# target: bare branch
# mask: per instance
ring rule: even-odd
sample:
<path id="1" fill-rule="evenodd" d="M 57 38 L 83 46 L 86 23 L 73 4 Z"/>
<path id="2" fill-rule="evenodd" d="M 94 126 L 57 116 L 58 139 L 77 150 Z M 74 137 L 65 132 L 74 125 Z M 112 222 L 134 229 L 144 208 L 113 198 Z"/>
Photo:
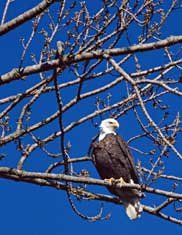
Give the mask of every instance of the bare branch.
<path id="1" fill-rule="evenodd" d="M 16 28 L 24 23 L 40 14 L 47 8 L 56 1 L 54 0 L 43 0 L 43 1 L 33 8 L 22 14 L 10 21 L 1 25 L 0 28 L 0 36 L 1 36 Z"/>
<path id="2" fill-rule="evenodd" d="M 0 76 L 0 84 L 5 84 L 11 82 L 11 81 L 19 79 L 26 76 L 45 71 L 51 70 L 57 67 L 63 67 L 82 61 L 89 60 L 97 58 L 104 58 L 105 55 L 111 56 L 115 56 L 133 53 L 160 49 L 164 47 L 174 45 L 180 43 L 182 43 L 182 36 L 172 36 L 161 41 L 146 44 L 136 45 L 130 47 L 124 48 L 119 48 L 102 50 L 98 50 L 91 52 L 84 52 L 80 54 L 72 56 L 68 55 L 63 56 L 61 59 L 57 59 L 50 61 L 48 61 L 42 64 L 32 65 L 34 66 L 28 66 L 20 70 L 16 68 L 9 72 L 5 74 Z"/>

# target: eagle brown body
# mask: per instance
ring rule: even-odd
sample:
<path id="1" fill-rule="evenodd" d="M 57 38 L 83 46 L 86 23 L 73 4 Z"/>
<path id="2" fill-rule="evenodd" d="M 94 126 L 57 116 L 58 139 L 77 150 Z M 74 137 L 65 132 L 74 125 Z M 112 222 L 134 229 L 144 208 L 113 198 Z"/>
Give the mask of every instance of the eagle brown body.
<path id="1" fill-rule="evenodd" d="M 139 182 L 133 158 L 128 147 L 126 143 L 120 136 L 115 133 L 108 133 L 98 142 L 94 142 L 92 145 L 92 155 L 94 164 L 99 174 L 102 179 L 109 179 L 111 178 L 118 179 L 122 178 L 126 183 L 134 183 L 138 184 Z M 128 188 L 116 188 L 113 186 L 108 186 L 108 190 L 113 194 L 117 195 L 121 200 L 125 206 L 126 212 L 131 219 L 138 218 L 142 210 L 141 206 L 139 201 L 141 196 L 141 192 L 136 189 Z"/>

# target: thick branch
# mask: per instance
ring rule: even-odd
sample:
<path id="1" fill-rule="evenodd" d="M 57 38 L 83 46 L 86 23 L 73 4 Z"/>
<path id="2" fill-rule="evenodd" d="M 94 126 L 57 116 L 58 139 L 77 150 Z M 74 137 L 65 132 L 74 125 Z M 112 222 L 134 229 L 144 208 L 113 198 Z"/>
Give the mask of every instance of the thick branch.
<path id="1" fill-rule="evenodd" d="M 1 36 L 16 28 L 24 23 L 29 20 L 35 17 L 41 13 L 52 4 L 56 1 L 54 0 L 43 0 L 42 2 L 33 8 L 27 11 L 10 21 L 0 26 L 0 36 Z"/>
<path id="2" fill-rule="evenodd" d="M 50 70 L 60 66 L 63 67 L 82 61 L 89 60 L 97 58 L 101 59 L 105 57 L 105 55 L 111 56 L 115 56 L 133 53 L 146 51 L 159 49 L 179 43 L 182 43 L 182 36 L 172 36 L 157 42 L 153 42 L 151 43 L 134 45 L 130 47 L 119 48 L 102 50 L 97 50 L 90 52 L 82 52 L 84 53 L 73 55 L 75 56 L 66 55 L 61 58 L 50 61 L 48 61 L 42 64 L 32 65 L 34 66 L 28 66 L 20 70 L 16 68 L 9 72 L 1 76 L 0 77 L 0 85 L 8 83 L 12 81 L 12 80 L 16 80 L 29 75 L 41 72 Z"/>
<path id="3" fill-rule="evenodd" d="M 117 188 L 133 188 L 150 193 L 156 194 L 160 195 L 177 199 L 182 199 L 182 194 L 166 191 L 145 186 L 146 185 L 141 186 L 137 184 L 132 184 L 126 183 L 121 185 L 117 180 L 116 180 L 111 183 L 103 180 L 87 177 L 79 177 L 62 174 L 47 173 L 33 172 L 27 172 L 22 170 L 18 170 L 14 168 L 2 167 L 0 167 L 0 177 L 3 178 L 7 178 L 7 174 L 9 178 L 16 176 L 19 180 L 26 178 L 37 178 L 47 180 L 63 180 L 61 181 L 80 183 L 96 185 L 105 186 L 113 186 Z"/>

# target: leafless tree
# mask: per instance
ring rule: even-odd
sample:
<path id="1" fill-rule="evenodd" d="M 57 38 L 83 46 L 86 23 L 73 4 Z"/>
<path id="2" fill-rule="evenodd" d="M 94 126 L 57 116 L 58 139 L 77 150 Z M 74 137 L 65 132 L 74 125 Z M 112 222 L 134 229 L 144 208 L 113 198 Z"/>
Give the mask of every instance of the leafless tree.
<path id="1" fill-rule="evenodd" d="M 0 178 L 40 185 L 66 191 L 73 210 L 84 219 L 92 221 L 102 219 L 103 208 L 93 217 L 87 216 L 87 211 L 78 211 L 79 204 L 75 205 L 75 198 L 81 200 L 90 200 L 91 204 L 95 200 L 121 204 L 120 200 L 113 196 L 99 193 L 99 188 L 110 184 L 97 178 L 92 169 L 90 150 L 90 144 L 98 131 L 98 124 L 103 118 L 113 117 L 119 120 L 122 131 L 127 135 L 126 139 L 137 162 L 137 167 L 141 185 L 132 185 L 128 184 L 121 186 L 116 183 L 114 187 L 133 187 L 142 190 L 145 194 L 143 201 L 144 211 L 153 215 L 177 224 L 182 224 L 181 216 L 182 208 L 182 194 L 181 187 L 182 175 L 176 170 L 182 162 L 181 144 L 182 132 L 182 122 L 180 114 L 182 71 L 181 47 L 182 39 L 180 27 L 177 27 L 175 36 L 171 34 L 170 28 L 181 10 L 181 1 L 177 0 L 166 1 L 144 0 L 146 1 L 112 0 L 98 1 L 95 7 L 88 1 L 44 0 L 36 6 L 28 10 L 22 9 L 20 15 L 10 15 L 10 9 L 20 8 L 16 0 L 3 0 L 4 6 L 1 17 L 0 35 L 4 39 L 1 43 L 1 48 L 5 47 L 13 41 L 13 47 L 17 48 L 16 53 L 11 51 L 11 47 L 1 52 L 1 58 L 8 53 L 7 68 L 1 68 L 0 84 L 1 93 L 0 102 L 1 108 L 0 119 L 1 135 L 0 139 L 1 151 L 1 157 Z M 76 139 L 75 134 L 79 137 L 88 146 L 79 146 Z M 90 189 L 90 185 L 98 185 L 94 191 Z M 43 157 L 43 168 L 39 163 L 39 159 Z M 156 204 L 150 203 L 151 197 L 156 200 Z"/>

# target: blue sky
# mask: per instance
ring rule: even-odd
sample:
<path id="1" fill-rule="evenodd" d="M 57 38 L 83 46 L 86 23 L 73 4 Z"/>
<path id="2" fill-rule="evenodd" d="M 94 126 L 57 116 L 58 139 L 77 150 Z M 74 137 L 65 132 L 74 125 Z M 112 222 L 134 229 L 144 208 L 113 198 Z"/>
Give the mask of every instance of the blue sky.
<path id="1" fill-rule="evenodd" d="M 104 203 L 104 215 L 111 214 L 110 220 L 99 221 L 90 223 L 79 218 L 72 210 L 67 199 L 66 193 L 58 190 L 39 186 L 0 179 L 0 193 L 1 197 L 0 206 L 1 210 L 0 223 L 0 229 L 2 234 L 8 235 L 12 234 L 27 235 L 45 235 L 52 234 L 56 235 L 65 234 L 69 235 L 76 234 L 102 234 L 106 235 L 115 234 L 120 234 L 129 235 L 136 234 L 145 235 L 161 234 L 169 235 L 173 234 L 178 235 L 182 235 L 181 227 L 148 214 L 144 213 L 140 219 L 131 222 L 126 216 L 122 207 L 109 203 Z M 30 34 L 31 24 L 27 23 L 14 31 L 0 38 L 0 48 L 2 56 L 0 74 L 4 74 L 13 68 L 19 65 L 22 49 L 19 40 L 21 36 L 28 40 Z M 72 145 L 71 156 L 78 157 L 85 155 L 88 149 L 91 138 L 97 134 L 98 130 L 90 122 L 86 122 L 81 127 L 77 127 L 66 135 L 66 142 L 70 141 Z M 54 95 L 48 93 L 33 106 L 33 116 L 29 123 L 34 123 L 54 112 L 57 108 Z M 48 157 L 44 152 L 36 150 L 32 156 L 27 161 L 25 165 L 25 170 L 33 170 L 44 171 L 54 160 Z M 70 110 L 65 114 L 64 121 L 65 125 L 87 113 L 92 112 L 94 108 L 95 99 L 91 99 L 83 101 L 76 107 Z M 35 75 L 25 81 L 16 82 L 0 88 L 0 98 L 6 97 L 10 94 L 16 94 L 21 92 L 38 81 L 37 76 Z M 119 132 L 127 141 L 132 136 L 133 132 L 138 133 L 139 129 L 133 119 L 133 115 L 130 111 L 126 116 L 122 116 L 119 120 L 121 125 Z M 172 35 L 177 35 L 181 34 L 180 26 L 176 27 L 176 22 L 181 22 L 181 11 L 177 11 L 164 26 L 163 33 L 163 38 Z M 7 157 L 0 162 L 0 166 L 9 166 L 14 167 L 19 159 L 15 144 L 11 144 L 1 149 L 1 153 L 7 153 Z M 9 20 L 19 14 L 40 2 L 36 0 L 27 2 L 16 0 L 15 5 L 10 6 L 7 18 Z M 98 211 L 100 207 L 100 202 L 82 202 L 75 202 L 80 210 L 88 215 L 95 215 Z M 162 63 L 163 59 L 156 54 L 139 55 L 144 69 Z M 30 53 L 36 53 L 40 50 L 43 39 L 40 35 L 37 35 L 35 40 L 29 50 L 24 65 L 31 65 Z M 54 121 L 51 125 L 44 129 L 36 132 L 37 136 L 44 138 L 54 130 L 59 130 L 58 122 Z M 180 177 L 181 171 L 181 166 L 177 160 L 169 159 L 170 166 L 168 170 Z M 165 102 L 175 103 L 171 110 L 173 118 L 178 110 L 181 114 L 181 99 L 174 97 Z M 91 172 L 92 176 L 99 177 L 91 163 L 89 162 L 75 166 L 75 170 L 87 169 Z M 65 103 L 69 100 L 71 95 L 74 96 L 77 87 L 66 89 L 63 98 Z M 56 153 L 60 152 L 59 143 L 57 139 L 55 142 L 48 144 L 47 149 Z M 117 99 L 118 95 L 122 93 L 122 87 L 118 85 L 110 91 L 113 93 L 112 102 Z M 14 127 L 14 119 L 17 120 L 20 109 L 15 109 L 11 114 L 11 119 L 12 131 Z M 92 0 L 88 1 L 91 11 L 101 6 L 99 1 L 94 2 L 94 9 L 92 9 Z M 89 82 L 84 88 L 85 92 L 96 85 Z M 131 72 L 135 72 L 135 68 L 130 67 L 131 63 L 124 68 Z M 6 1 L 1 0 L 0 7 L 0 15 L 2 15 L 2 10 Z M 97 187 L 95 192 L 103 192 L 108 193 L 104 188 Z M 136 153 L 135 160 L 139 159 L 142 161 L 147 161 Z M 57 39 L 64 40 L 64 32 L 58 35 Z M 66 71 L 64 79 L 66 80 L 69 75 L 69 71 Z M 142 144 L 144 149 L 149 147 L 146 142 Z M 135 37 L 135 31 L 131 32 L 131 36 Z M 56 43 L 56 39 L 51 46 L 54 48 Z M 107 94 L 101 94 L 101 97 L 106 98 Z M 106 118 L 109 114 L 104 114 L 102 118 Z M 27 143 L 30 139 L 23 140 Z M 100 122 L 99 118 L 94 121 Z M 3 105 L 0 109 L 2 111 L 4 107 Z M 105 84 L 101 81 L 100 85 Z M 179 141 L 178 146 L 181 146 Z"/>

